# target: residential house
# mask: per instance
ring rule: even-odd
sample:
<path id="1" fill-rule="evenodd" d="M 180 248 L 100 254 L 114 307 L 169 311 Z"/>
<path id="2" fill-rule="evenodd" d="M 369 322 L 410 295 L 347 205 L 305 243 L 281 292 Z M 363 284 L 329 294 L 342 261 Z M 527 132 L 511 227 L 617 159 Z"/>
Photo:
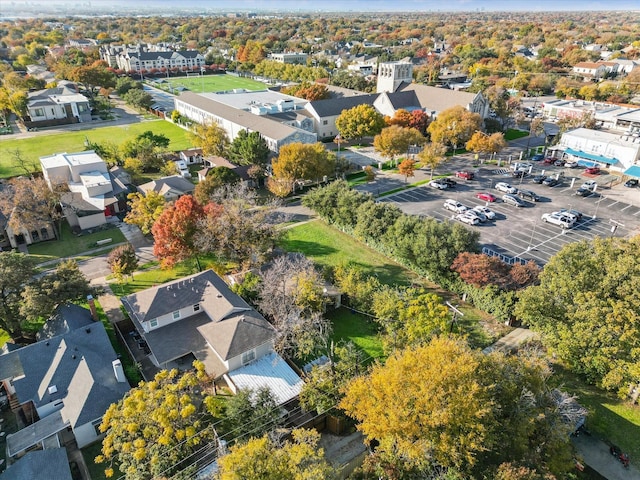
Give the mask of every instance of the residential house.
<path id="1" fill-rule="evenodd" d="M 192 194 L 195 188 L 195 184 L 179 175 L 174 175 L 172 176 L 164 177 L 138 186 L 137 188 L 139 192 L 145 195 L 150 191 L 154 191 L 164 197 L 167 202 L 171 202 L 176 200 L 183 195 Z"/>
<path id="2" fill-rule="evenodd" d="M 27 111 L 29 119 L 24 121 L 27 127 L 40 127 L 87 122 L 91 121 L 91 109 L 88 98 L 78 92 L 75 84 L 68 82 L 60 82 L 57 87 L 28 93 L 27 107 Z"/>
<path id="3" fill-rule="evenodd" d="M 110 173 L 106 164 L 94 150 L 75 153 L 61 153 L 40 158 L 44 178 L 51 189 L 55 189 L 60 185 L 66 185 L 69 190 L 60 197 L 66 219 L 72 227 L 77 227 L 83 230 L 95 227 L 107 223 L 107 218 L 126 209 L 126 199 L 129 192 L 128 186 L 122 182 L 122 177 L 116 178 Z"/>
<path id="4" fill-rule="evenodd" d="M 631 60 L 619 58 L 615 60 L 618 65 L 618 74 L 628 74 L 636 68 L 640 68 L 640 61 L 636 60 Z"/>
<path id="5" fill-rule="evenodd" d="M 45 450 L 29 451 L 15 463 L 9 464 L 7 469 L 0 474 L 0 480 L 73 480 L 66 448 L 50 448 Z"/>
<path id="6" fill-rule="evenodd" d="M 204 363 L 207 373 L 216 378 L 223 377 L 233 391 L 245 388 L 269 387 L 281 404 L 299 395 L 302 381 L 289 366 L 274 350 L 275 328 L 240 297 L 231 291 L 225 282 L 211 270 L 203 272 L 121 298 L 122 304 L 149 349 L 152 362 L 160 368 L 169 368 L 174 365 L 189 365 L 196 359 Z"/>
<path id="7" fill-rule="evenodd" d="M 584 81 L 597 80 L 604 77 L 606 73 L 606 66 L 601 63 L 591 62 L 580 62 L 573 66 L 572 71 L 577 75 L 582 76 Z"/>
<path id="8" fill-rule="evenodd" d="M 208 156 L 210 157 L 205 157 L 204 162 L 205 167 L 197 172 L 198 174 L 198 181 L 203 181 L 212 168 L 217 167 L 225 167 L 230 169 L 236 173 L 243 182 L 248 182 L 251 184 L 252 180 L 247 171 L 251 168 L 251 165 L 247 165 L 239 166 L 219 156 Z"/>
<path id="9" fill-rule="evenodd" d="M 108 407 L 122 398 L 130 388 L 125 376 L 121 363 L 111 344 L 103 324 L 94 320 L 89 310 L 62 306 L 41 331 L 37 342 L 0 355 L 0 378 L 9 396 L 11 407 L 27 426 L 15 433 L 7 436 L 7 457 L 18 458 L 28 451 L 39 448 L 56 448 L 73 441 L 81 448 L 101 438 L 98 428 Z"/>
<path id="10" fill-rule="evenodd" d="M 180 159 L 184 161 L 186 165 L 190 165 L 201 164 L 203 163 L 203 152 L 201 148 L 190 148 L 192 149 L 183 150 L 179 152 Z"/>
<path id="11" fill-rule="evenodd" d="M 43 222 L 37 227 L 29 230 L 25 228 L 17 232 L 10 226 L 10 221 L 13 210 L 6 209 L 4 212 L 0 206 L 0 251 L 20 248 L 24 245 L 28 245 L 56 238 L 54 226 L 52 222 Z M 13 191 L 11 185 L 0 181 L 0 196 L 4 197 L 8 200 L 12 199 Z M 7 201 L 8 205 L 12 201 Z"/>
<path id="12" fill-rule="evenodd" d="M 307 104 L 305 108 L 310 114 L 314 123 L 314 129 L 320 139 L 325 139 L 332 138 L 339 134 L 336 125 L 336 120 L 344 110 L 348 110 L 362 104 L 367 104 L 373 106 L 374 102 L 377 97 L 376 94 L 361 94 L 353 96 L 343 96 L 329 99 L 312 101 Z"/>

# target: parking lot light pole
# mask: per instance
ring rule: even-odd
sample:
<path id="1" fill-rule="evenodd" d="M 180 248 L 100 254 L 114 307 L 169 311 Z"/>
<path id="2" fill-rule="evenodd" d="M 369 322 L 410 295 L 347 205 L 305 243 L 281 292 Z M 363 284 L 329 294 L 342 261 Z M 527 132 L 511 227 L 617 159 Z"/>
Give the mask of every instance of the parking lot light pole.
<path id="1" fill-rule="evenodd" d="M 527 248 L 527 252 L 531 251 L 532 247 L 533 239 L 534 237 L 537 224 L 535 220 L 534 219 L 532 233 L 530 238 L 528 247 Z"/>

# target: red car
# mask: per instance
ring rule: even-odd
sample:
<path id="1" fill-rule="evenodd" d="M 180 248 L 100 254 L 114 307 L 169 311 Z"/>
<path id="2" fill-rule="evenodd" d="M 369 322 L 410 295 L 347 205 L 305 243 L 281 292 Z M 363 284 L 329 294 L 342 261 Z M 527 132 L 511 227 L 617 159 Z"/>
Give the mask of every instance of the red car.
<path id="1" fill-rule="evenodd" d="M 495 196 L 489 193 L 488 193 L 483 192 L 481 193 L 476 194 L 476 198 L 488 202 L 494 202 L 498 199 Z"/>
<path id="2" fill-rule="evenodd" d="M 595 167 L 590 167 L 585 169 L 585 174 L 598 174 L 601 172 L 600 167 L 594 166 Z"/>
<path id="3" fill-rule="evenodd" d="M 456 177 L 461 178 L 468 180 L 472 180 L 474 178 L 474 174 L 473 172 L 465 171 L 457 171 L 455 174 Z"/>

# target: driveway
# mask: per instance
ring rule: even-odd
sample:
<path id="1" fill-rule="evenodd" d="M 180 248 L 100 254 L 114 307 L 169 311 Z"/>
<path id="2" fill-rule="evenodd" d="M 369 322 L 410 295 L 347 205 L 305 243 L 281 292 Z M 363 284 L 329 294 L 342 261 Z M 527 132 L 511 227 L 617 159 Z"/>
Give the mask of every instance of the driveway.
<path id="1" fill-rule="evenodd" d="M 595 436 L 582 434 L 577 437 L 572 437 L 571 440 L 582 461 L 609 480 L 640 480 L 640 471 L 632 465 L 625 469 L 621 463 L 610 454 L 609 447 L 606 443 L 600 440 Z"/>

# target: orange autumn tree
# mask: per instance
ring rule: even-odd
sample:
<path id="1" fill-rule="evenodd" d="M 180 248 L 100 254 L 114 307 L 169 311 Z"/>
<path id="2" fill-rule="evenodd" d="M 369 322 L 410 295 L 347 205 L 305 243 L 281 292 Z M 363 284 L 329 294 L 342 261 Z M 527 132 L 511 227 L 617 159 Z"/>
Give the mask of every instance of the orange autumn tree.
<path id="1" fill-rule="evenodd" d="M 195 237 L 199 230 L 199 221 L 206 216 L 219 216 L 223 207 L 212 202 L 202 207 L 190 194 L 181 197 L 171 206 L 166 209 L 152 227 L 152 233 L 155 241 L 154 248 L 154 255 L 160 259 L 162 268 L 170 268 L 178 262 L 194 258 L 200 272 L 201 268 L 198 256 L 199 251 L 195 242 Z"/>

